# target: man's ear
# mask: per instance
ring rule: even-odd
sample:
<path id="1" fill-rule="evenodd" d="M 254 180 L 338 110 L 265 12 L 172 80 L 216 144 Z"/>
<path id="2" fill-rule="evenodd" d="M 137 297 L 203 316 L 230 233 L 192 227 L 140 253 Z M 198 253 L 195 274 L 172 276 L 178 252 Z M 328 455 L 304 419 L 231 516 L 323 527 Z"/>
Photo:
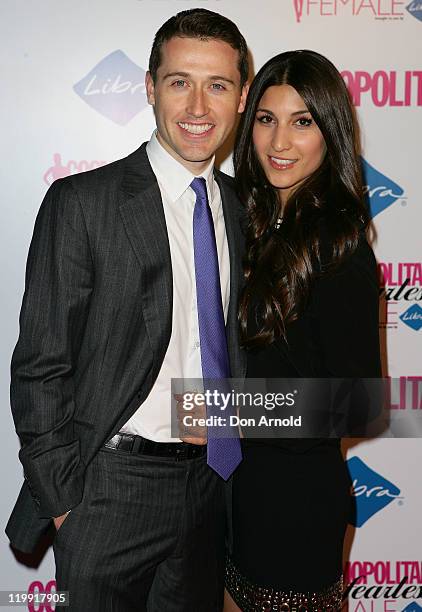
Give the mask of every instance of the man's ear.
<path id="1" fill-rule="evenodd" d="M 145 85 L 148 103 L 153 106 L 155 105 L 155 91 L 153 79 L 149 70 L 146 72 L 145 81 Z"/>
<path id="2" fill-rule="evenodd" d="M 238 109 L 238 113 L 242 113 L 244 111 L 247 97 L 249 89 L 249 83 L 246 83 L 242 88 L 241 96 Z"/>

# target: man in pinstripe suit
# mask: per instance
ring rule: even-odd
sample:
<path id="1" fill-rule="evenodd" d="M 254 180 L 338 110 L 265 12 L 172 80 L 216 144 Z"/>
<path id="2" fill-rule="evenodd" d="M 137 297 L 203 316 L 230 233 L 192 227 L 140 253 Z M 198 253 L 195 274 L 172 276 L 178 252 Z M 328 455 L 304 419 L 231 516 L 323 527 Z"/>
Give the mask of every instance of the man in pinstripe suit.
<path id="1" fill-rule="evenodd" d="M 207 465 L 205 447 L 180 441 L 171 435 L 169 408 L 171 377 L 201 377 L 200 344 L 193 263 L 192 218 L 196 195 L 190 186 L 195 176 L 204 179 L 214 227 L 231 374 L 243 376 L 243 359 L 238 346 L 236 305 L 241 276 L 240 206 L 229 177 L 214 169 L 214 155 L 232 130 L 238 113 L 243 111 L 247 90 L 247 51 L 244 39 L 232 21 L 204 9 L 192 9 L 169 19 L 155 35 L 146 82 L 148 100 L 154 106 L 157 128 L 149 142 L 124 159 L 95 170 L 55 181 L 47 192 L 36 221 L 28 259 L 25 291 L 20 320 L 20 335 L 12 360 L 11 408 L 22 446 L 20 456 L 26 478 L 6 529 L 13 546 L 29 552 L 53 520 L 57 531 L 54 540 L 57 589 L 70 591 L 70 611 L 216 612 L 222 605 L 225 521 L 223 480 Z"/>

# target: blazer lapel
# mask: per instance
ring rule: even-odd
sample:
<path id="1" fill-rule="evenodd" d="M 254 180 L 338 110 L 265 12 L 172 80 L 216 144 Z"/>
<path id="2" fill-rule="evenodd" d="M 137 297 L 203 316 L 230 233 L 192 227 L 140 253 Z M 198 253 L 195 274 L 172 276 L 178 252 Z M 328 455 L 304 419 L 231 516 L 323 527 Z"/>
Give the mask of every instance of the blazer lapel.
<path id="1" fill-rule="evenodd" d="M 227 321 L 227 339 L 231 364 L 232 376 L 236 378 L 243 378 L 246 368 L 245 357 L 240 348 L 238 332 L 238 304 L 240 289 L 243 283 L 243 278 L 242 259 L 244 247 L 244 239 L 241 228 L 240 211 L 240 203 L 232 186 L 224 175 L 216 170 L 215 177 L 220 189 L 230 258 L 230 298 Z"/>
<path id="2" fill-rule="evenodd" d="M 171 334 L 173 293 L 173 285 L 171 256 L 162 200 L 157 181 L 148 160 L 145 143 L 126 159 L 126 165 L 121 187 L 121 198 L 120 213 L 130 242 L 146 281 L 140 299 L 150 342 L 154 355 L 154 365 L 158 372 L 165 354 Z M 237 313 L 240 287 L 243 281 L 242 258 L 244 240 L 241 229 L 239 216 L 240 204 L 232 186 L 222 173 L 215 171 L 215 177 L 220 189 L 230 258 L 230 299 L 227 322 L 227 335 L 232 373 L 233 377 L 243 377 L 245 370 L 245 358 L 239 346 Z"/>
<path id="3" fill-rule="evenodd" d="M 145 279 L 140 297 L 145 322 L 154 357 L 154 366 L 159 371 L 171 336 L 173 289 L 171 258 L 167 231 L 161 195 L 156 179 L 148 160 L 145 143 L 128 158 L 121 187 L 122 193 L 122 203 L 120 207 L 120 213 L 130 242 Z"/>

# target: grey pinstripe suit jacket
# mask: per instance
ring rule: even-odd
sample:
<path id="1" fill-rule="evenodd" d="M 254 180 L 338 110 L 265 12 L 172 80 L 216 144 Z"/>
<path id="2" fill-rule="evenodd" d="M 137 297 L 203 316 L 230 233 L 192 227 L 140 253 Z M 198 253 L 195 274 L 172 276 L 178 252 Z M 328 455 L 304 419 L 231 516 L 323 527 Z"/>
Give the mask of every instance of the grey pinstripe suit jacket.
<path id="1" fill-rule="evenodd" d="M 144 144 L 128 157 L 98 169 L 58 180 L 48 190 L 38 214 L 28 257 L 25 291 L 20 318 L 20 335 L 12 360 L 11 403 L 16 430 L 22 445 L 19 456 L 24 468 L 24 483 L 6 528 L 7 535 L 15 547 L 26 552 L 34 550 L 41 534 L 51 525 L 51 517 L 60 515 L 81 502 L 86 467 L 106 440 L 117 432 L 147 396 L 159 372 L 171 334 L 172 304 L 172 271 L 168 239 L 160 191 L 147 157 Z M 221 192 L 231 263 L 231 288 L 227 330 L 232 376 L 243 377 L 245 362 L 237 339 L 237 299 L 242 276 L 241 261 L 243 242 L 240 225 L 241 206 L 235 194 L 231 178 L 216 170 L 215 175 Z"/>

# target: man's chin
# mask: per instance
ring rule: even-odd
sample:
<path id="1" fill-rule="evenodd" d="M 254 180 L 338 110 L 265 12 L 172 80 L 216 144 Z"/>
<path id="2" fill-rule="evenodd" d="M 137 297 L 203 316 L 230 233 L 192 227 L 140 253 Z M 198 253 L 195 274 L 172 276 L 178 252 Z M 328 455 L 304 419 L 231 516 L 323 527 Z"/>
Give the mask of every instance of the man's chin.
<path id="1" fill-rule="evenodd" d="M 179 151 L 178 154 L 181 159 L 186 162 L 193 163 L 203 163 L 211 161 L 211 160 L 215 153 L 214 149 L 209 150 L 187 150 Z"/>

